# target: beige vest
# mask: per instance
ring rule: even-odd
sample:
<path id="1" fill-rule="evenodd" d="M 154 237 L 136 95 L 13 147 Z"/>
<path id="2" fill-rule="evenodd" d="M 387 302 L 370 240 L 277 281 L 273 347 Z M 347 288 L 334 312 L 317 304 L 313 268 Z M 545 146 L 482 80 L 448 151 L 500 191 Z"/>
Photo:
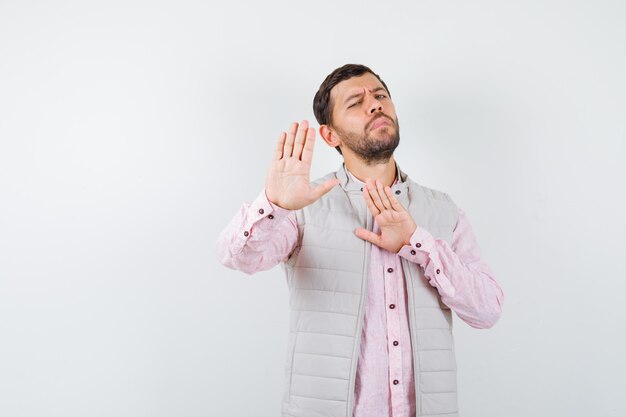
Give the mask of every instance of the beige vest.
<path id="1" fill-rule="evenodd" d="M 362 196 L 361 185 L 352 181 L 343 164 L 338 171 L 317 180 L 316 185 L 336 176 L 341 183 L 318 201 L 296 212 L 299 234 L 297 245 L 289 259 L 283 264 L 290 293 L 290 326 L 285 375 L 286 383 L 282 407 L 282 417 L 352 417 L 357 363 L 367 294 L 371 244 L 353 234 L 357 226 L 372 230 L 373 219 Z M 437 291 L 424 276 L 422 267 L 402 258 L 408 296 L 408 310 L 415 379 L 417 416 L 457 417 L 456 371 L 451 312 L 441 301 Z M 457 207 L 447 194 L 424 187 L 412 181 L 398 168 L 399 181 L 392 188 L 401 204 L 408 209 L 416 223 L 430 232 L 434 237 L 450 243 L 457 218 Z"/>

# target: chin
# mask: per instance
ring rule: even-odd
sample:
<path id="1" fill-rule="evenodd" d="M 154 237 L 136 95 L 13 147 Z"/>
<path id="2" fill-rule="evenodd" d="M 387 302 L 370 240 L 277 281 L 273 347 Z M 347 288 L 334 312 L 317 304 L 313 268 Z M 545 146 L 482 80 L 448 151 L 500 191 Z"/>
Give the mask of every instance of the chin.
<path id="1" fill-rule="evenodd" d="M 386 126 L 376 130 L 379 130 L 377 131 L 375 137 L 382 140 L 382 139 L 389 140 L 394 139 L 397 134 L 396 130 L 392 127 L 388 127 Z"/>

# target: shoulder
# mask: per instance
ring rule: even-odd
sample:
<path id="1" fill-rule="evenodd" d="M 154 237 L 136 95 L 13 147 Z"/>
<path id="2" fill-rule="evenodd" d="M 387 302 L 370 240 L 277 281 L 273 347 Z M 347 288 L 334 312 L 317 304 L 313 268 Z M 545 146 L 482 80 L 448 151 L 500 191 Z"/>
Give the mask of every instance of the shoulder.
<path id="1" fill-rule="evenodd" d="M 454 230 L 459 219 L 458 214 L 458 207 L 448 193 L 437 189 L 421 185 L 408 178 L 404 181 L 408 183 L 408 210 L 411 214 L 416 222 L 424 227 L 433 235 L 451 243 Z"/>
<path id="2" fill-rule="evenodd" d="M 456 207 L 456 205 L 452 199 L 449 194 L 443 191 L 428 187 L 420 184 L 416 182 L 407 176 L 405 181 L 408 183 L 409 190 L 413 193 L 419 194 L 424 198 L 440 202 L 444 204 L 448 204 L 452 205 Z"/>

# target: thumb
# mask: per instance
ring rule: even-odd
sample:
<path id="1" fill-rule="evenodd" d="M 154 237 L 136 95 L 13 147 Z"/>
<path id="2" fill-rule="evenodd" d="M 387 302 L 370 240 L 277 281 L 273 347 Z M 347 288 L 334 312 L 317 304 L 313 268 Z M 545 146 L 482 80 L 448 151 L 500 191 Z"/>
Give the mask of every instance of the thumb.
<path id="1" fill-rule="evenodd" d="M 370 231 L 363 228 L 358 228 L 354 230 L 355 235 L 360 238 L 364 240 L 368 241 L 375 245 L 379 246 L 380 240 L 380 236 L 375 233 Z"/>
<path id="2" fill-rule="evenodd" d="M 325 194 L 329 192 L 332 188 L 338 184 L 339 184 L 339 180 L 335 178 L 336 179 L 331 179 L 322 184 L 318 185 L 313 191 L 314 196 L 315 200 L 319 199 L 321 197 Z"/>

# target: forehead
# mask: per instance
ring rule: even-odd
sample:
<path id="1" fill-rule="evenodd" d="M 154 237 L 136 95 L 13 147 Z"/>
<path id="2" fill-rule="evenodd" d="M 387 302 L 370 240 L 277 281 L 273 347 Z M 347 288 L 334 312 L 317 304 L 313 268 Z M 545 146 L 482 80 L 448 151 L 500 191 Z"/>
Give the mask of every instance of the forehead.
<path id="1" fill-rule="evenodd" d="M 362 91 L 364 88 L 369 91 L 382 87 L 384 88 L 382 84 L 377 77 L 368 72 L 359 76 L 350 78 L 342 81 L 333 87 L 330 93 L 330 97 L 333 103 L 341 102 L 342 99 L 344 99 L 350 95 Z"/>

